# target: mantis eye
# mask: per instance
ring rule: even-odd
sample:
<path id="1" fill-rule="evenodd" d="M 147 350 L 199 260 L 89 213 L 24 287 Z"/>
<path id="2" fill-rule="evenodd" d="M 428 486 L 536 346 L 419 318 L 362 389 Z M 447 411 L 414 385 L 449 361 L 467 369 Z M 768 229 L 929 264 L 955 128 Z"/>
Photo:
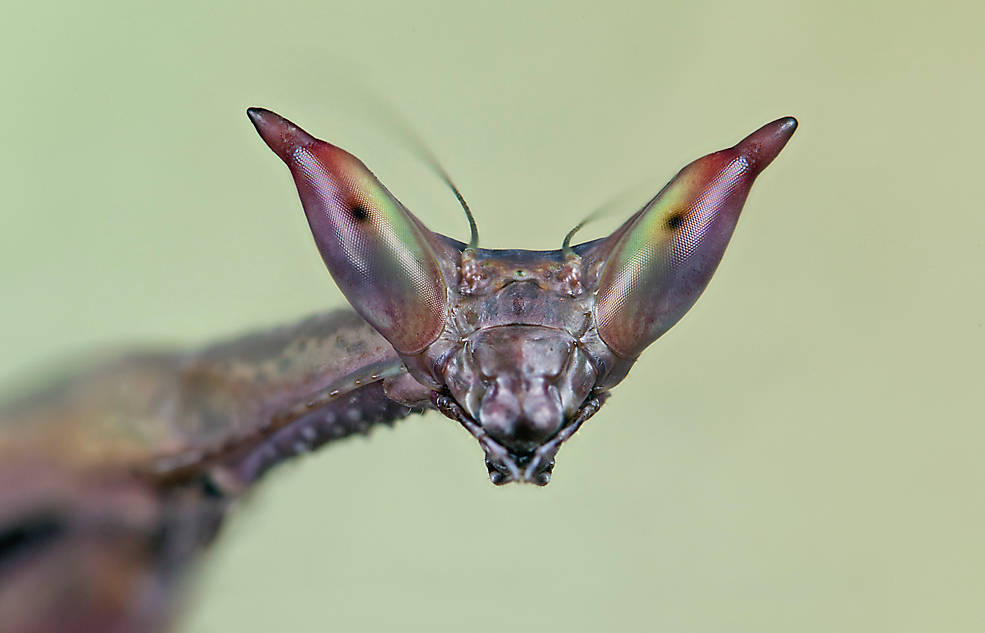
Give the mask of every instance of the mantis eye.
<path id="1" fill-rule="evenodd" d="M 656 197 L 612 235 L 594 247 L 587 257 L 605 258 L 597 296 L 598 332 L 603 341 L 620 357 L 634 358 L 678 321 L 692 306 L 708 284 L 726 249 L 749 191 L 755 179 L 779 153 L 795 131 L 798 122 L 791 116 L 767 124 L 731 148 L 701 158 L 686 166 Z"/>
<path id="2" fill-rule="evenodd" d="M 248 113 L 263 140 L 287 164 L 294 178 L 315 242 L 328 269 L 351 305 L 401 353 L 414 354 L 424 349 L 437 338 L 443 328 L 447 286 L 428 238 L 430 232 L 382 185 L 362 162 L 343 150 L 311 136 L 289 121 L 272 112 L 252 107 Z"/>

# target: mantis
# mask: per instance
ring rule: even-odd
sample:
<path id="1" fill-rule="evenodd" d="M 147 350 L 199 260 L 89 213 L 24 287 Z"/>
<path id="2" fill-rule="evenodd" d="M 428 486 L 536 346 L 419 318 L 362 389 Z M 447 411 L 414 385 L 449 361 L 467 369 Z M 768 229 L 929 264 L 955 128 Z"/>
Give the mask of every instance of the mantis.
<path id="1" fill-rule="evenodd" d="M 687 164 L 663 190 L 610 236 L 571 247 L 572 232 L 555 251 L 479 249 L 473 219 L 456 188 L 474 230 L 468 244 L 434 233 L 391 195 L 362 162 L 344 150 L 320 140 L 273 112 L 253 107 L 247 112 L 262 139 L 291 170 L 317 249 L 353 309 L 328 312 L 285 327 L 190 352 L 129 355 L 106 362 L 0 409 L 0 629 L 17 633 L 165 631 L 173 619 L 177 588 L 190 563 L 214 538 L 228 508 L 272 466 L 337 439 L 432 409 L 462 425 L 481 445 L 491 483 L 549 483 L 561 445 L 601 408 L 610 390 L 626 377 L 639 355 L 690 310 L 719 265 L 754 179 L 771 163 L 793 135 L 798 122 L 789 116 L 765 125 L 735 145 Z"/>

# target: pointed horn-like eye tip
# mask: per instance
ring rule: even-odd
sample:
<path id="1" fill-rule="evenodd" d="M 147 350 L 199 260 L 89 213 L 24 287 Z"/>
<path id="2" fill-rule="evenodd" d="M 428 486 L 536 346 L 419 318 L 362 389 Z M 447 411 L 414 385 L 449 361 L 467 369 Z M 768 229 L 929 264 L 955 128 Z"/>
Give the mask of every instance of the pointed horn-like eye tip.
<path id="1" fill-rule="evenodd" d="M 258 107 L 251 107 L 247 109 L 247 114 L 252 121 L 257 125 L 257 122 L 262 120 L 266 117 L 275 114 L 270 111 L 264 108 Z"/>
<path id="2" fill-rule="evenodd" d="M 286 162 L 290 161 L 293 150 L 301 146 L 305 146 L 320 142 L 305 131 L 285 118 L 271 111 L 262 108 L 252 107 L 247 110 L 248 115 L 261 137 L 271 150 Z"/>
<path id="3" fill-rule="evenodd" d="M 659 195 L 597 248 L 606 261 L 598 286 L 596 308 L 598 337 L 617 355 L 626 359 L 633 359 L 684 316 L 707 286 L 725 251 L 754 180 L 777 157 L 797 128 L 796 118 L 785 117 L 764 125 L 731 148 L 702 157 L 685 167 Z"/>
<path id="4" fill-rule="evenodd" d="M 783 117 L 763 126 L 751 134 L 736 145 L 735 149 L 743 153 L 753 166 L 754 173 L 758 174 L 770 164 L 785 146 L 798 126 L 797 120 L 792 117 Z"/>

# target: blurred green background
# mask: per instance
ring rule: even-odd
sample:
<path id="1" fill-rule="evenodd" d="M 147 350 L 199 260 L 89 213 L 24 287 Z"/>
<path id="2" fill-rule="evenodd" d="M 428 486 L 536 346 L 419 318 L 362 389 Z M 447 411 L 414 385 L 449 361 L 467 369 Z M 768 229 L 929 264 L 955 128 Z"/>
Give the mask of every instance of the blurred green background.
<path id="1" fill-rule="evenodd" d="M 193 345 L 293 320 L 344 303 L 316 254 L 287 171 L 257 138 L 244 113 L 248 105 L 272 108 L 362 158 L 403 202 L 434 229 L 464 239 L 468 230 L 453 199 L 376 107 L 382 94 L 424 137 L 472 203 L 487 247 L 556 248 L 567 230 L 596 207 L 626 190 L 637 196 L 584 236 L 604 234 L 693 158 L 731 145 L 766 121 L 793 114 L 802 125 L 785 151 L 758 181 L 719 273 L 691 314 L 647 352 L 607 406 L 562 450 L 549 487 L 490 486 L 477 444 L 458 426 L 434 413 L 348 441 L 278 469 L 233 517 L 202 571 L 181 632 L 350 631 L 981 631 L 985 620 L 985 370 L 985 249 L 981 189 L 985 135 L 985 6 L 978 2 L 691 3 L 365 2 L 196 3 L 70 2 L 7 3 L 0 18 L 0 381 L 7 383 L 65 356 L 108 346 L 151 344 Z"/>

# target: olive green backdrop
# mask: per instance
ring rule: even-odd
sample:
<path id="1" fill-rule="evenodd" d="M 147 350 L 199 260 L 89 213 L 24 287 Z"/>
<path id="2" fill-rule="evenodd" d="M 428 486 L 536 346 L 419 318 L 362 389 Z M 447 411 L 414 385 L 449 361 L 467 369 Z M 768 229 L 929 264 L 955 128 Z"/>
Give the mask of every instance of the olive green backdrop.
<path id="1" fill-rule="evenodd" d="M 554 480 L 546 489 L 489 485 L 478 445 L 458 426 L 434 413 L 336 445 L 278 470 L 233 515 L 192 590 L 182 633 L 294 631 L 980 631 L 985 617 L 985 355 L 985 220 L 981 192 L 985 138 L 985 10 L 980 2 L 751 2 L 587 3 L 336 2 L 218 3 L 53 2 L 3 7 L 0 24 L 0 381 L 7 383 L 63 357 L 106 346 L 157 344 L 194 345 L 291 320 L 344 303 L 316 255 L 287 171 L 256 136 L 244 113 L 253 104 L 274 109 L 362 158 L 401 200 L 434 229 L 462 238 L 468 232 L 453 197 L 423 165 L 381 103 L 386 99 L 422 134 L 470 200 L 488 247 L 556 248 L 569 227 L 610 198 L 631 192 L 586 238 L 609 230 L 691 159 L 733 144 L 766 121 L 794 114 L 802 125 L 787 148 L 758 181 L 718 275 L 690 315 L 647 351 L 607 406 L 560 452 Z"/>

